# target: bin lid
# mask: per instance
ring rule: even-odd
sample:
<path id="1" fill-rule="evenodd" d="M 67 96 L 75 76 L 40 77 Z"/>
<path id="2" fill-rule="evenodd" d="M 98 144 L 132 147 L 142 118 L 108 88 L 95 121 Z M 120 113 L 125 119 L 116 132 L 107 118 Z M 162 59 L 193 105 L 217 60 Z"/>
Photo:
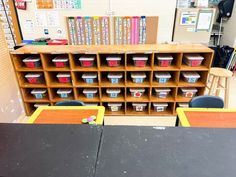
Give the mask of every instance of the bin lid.
<path id="1" fill-rule="evenodd" d="M 106 89 L 106 92 L 109 93 L 120 93 L 121 91 L 121 89 Z"/>
<path id="2" fill-rule="evenodd" d="M 108 103 L 108 106 L 122 106 L 122 103 Z"/>
<path id="3" fill-rule="evenodd" d="M 97 93 L 99 91 L 96 89 L 85 89 L 84 88 L 83 93 Z"/>
<path id="4" fill-rule="evenodd" d="M 31 92 L 31 94 L 42 94 L 46 93 L 47 90 L 45 89 L 33 89 Z"/>
<path id="5" fill-rule="evenodd" d="M 147 103 L 132 103 L 132 106 L 147 106 Z"/>
<path id="6" fill-rule="evenodd" d="M 82 78 L 93 78 L 93 79 L 97 78 L 97 74 L 95 73 L 84 73 L 82 76 Z"/>
<path id="7" fill-rule="evenodd" d="M 78 59 L 81 61 L 89 61 L 87 60 L 91 61 L 95 59 L 95 57 L 93 56 L 83 56 Z"/>
<path id="8" fill-rule="evenodd" d="M 145 72 L 139 72 L 135 73 L 131 73 L 131 78 L 146 78 L 146 76 Z"/>
<path id="9" fill-rule="evenodd" d="M 69 57 L 65 55 L 61 55 L 59 56 L 58 56 L 51 61 L 56 62 L 66 62 L 70 59 L 67 58 Z"/>
<path id="10" fill-rule="evenodd" d="M 167 107 L 168 105 L 168 103 L 153 103 L 153 106 L 156 107 L 162 107 L 160 106 Z"/>
<path id="11" fill-rule="evenodd" d="M 35 62 L 40 61 L 40 58 L 38 57 L 33 58 L 35 57 L 29 57 L 24 59 L 23 58 L 23 62 Z"/>
<path id="12" fill-rule="evenodd" d="M 30 78 L 33 77 L 34 78 L 35 77 L 39 77 L 43 75 L 40 73 L 30 73 L 25 75 L 26 78 Z"/>
<path id="13" fill-rule="evenodd" d="M 155 90 L 154 88 L 155 92 L 170 92 L 172 90 L 169 88 L 155 88 Z"/>
<path id="14" fill-rule="evenodd" d="M 70 74 L 64 73 L 58 73 L 56 77 L 71 77 Z"/>
<path id="15" fill-rule="evenodd" d="M 33 105 L 35 106 L 33 107 L 39 108 L 37 107 L 44 106 L 49 106 L 49 104 L 47 103 L 37 103 Z"/>
<path id="16" fill-rule="evenodd" d="M 195 88 L 180 88 L 182 92 L 196 92 L 199 91 Z"/>
<path id="17" fill-rule="evenodd" d="M 182 75 L 186 78 L 200 78 L 200 75 L 196 72 L 182 72 Z"/>
<path id="18" fill-rule="evenodd" d="M 72 92 L 72 89 L 58 89 L 57 92 L 57 94 L 67 93 L 68 94 Z"/>
<path id="19" fill-rule="evenodd" d="M 135 60 L 148 60 L 148 56 L 144 55 L 139 55 L 141 56 L 137 55 L 139 56 L 133 56 L 132 59 Z"/>
<path id="20" fill-rule="evenodd" d="M 189 107 L 189 103 L 178 103 L 178 106 L 181 107 Z"/>
<path id="21" fill-rule="evenodd" d="M 109 73 L 108 76 L 108 78 L 122 78 L 123 76 L 123 74 L 121 73 Z"/>
<path id="22" fill-rule="evenodd" d="M 156 72 L 155 75 L 156 78 L 171 78 L 171 74 L 168 72 Z"/>
<path id="23" fill-rule="evenodd" d="M 119 56 L 109 56 L 105 58 L 107 59 L 105 60 L 109 60 L 107 61 L 112 60 L 121 60 L 121 57 Z"/>
<path id="24" fill-rule="evenodd" d="M 202 55 L 196 54 L 185 54 L 184 57 L 190 60 L 202 60 L 205 58 L 201 56 Z"/>
<path id="25" fill-rule="evenodd" d="M 169 54 L 158 54 L 156 58 L 159 60 L 173 60 L 173 57 Z"/>
<path id="26" fill-rule="evenodd" d="M 137 91 L 141 92 L 144 92 L 145 90 L 146 89 L 138 88 L 130 88 L 130 90 L 129 88 L 130 92 L 139 92 Z"/>
<path id="27" fill-rule="evenodd" d="M 98 106 L 98 103 L 85 103 L 86 106 Z"/>

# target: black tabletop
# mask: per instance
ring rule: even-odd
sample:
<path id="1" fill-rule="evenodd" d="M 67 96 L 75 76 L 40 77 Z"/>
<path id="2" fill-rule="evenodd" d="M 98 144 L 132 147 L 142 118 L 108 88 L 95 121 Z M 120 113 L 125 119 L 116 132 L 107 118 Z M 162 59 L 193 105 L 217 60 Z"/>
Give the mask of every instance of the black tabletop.
<path id="1" fill-rule="evenodd" d="M 98 161 L 97 160 L 96 177 L 231 177 L 236 176 L 236 129 L 208 129 L 186 128 L 167 128 L 145 127 L 114 127 L 104 127 Z"/>
<path id="2" fill-rule="evenodd" d="M 7 124 L 0 124 L 0 176 L 3 177 L 93 177 L 94 175 L 96 161 L 100 138 L 102 131 L 101 127 L 94 127 L 83 125 L 37 125 Z"/>

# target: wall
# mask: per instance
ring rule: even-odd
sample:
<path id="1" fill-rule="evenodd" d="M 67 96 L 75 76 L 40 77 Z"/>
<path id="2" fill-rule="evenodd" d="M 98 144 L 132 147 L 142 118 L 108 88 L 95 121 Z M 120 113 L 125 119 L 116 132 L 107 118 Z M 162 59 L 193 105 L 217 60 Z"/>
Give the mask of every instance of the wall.
<path id="1" fill-rule="evenodd" d="M 236 47 L 236 2 L 234 3 L 233 12 L 231 18 L 226 22 L 223 23 L 224 31 L 224 32 L 221 43 L 223 45 L 228 45 L 234 47 Z"/>
<path id="2" fill-rule="evenodd" d="M 19 117 L 20 116 L 24 114 L 23 108 L 22 104 L 20 100 L 20 96 L 13 69 L 11 62 L 11 61 L 5 40 L 4 34 L 3 33 L 2 26 L 0 23 L 0 54 L 1 58 L 0 67 L 1 72 L 0 73 L 0 81 L 1 79 L 0 86 L 0 122 L 6 122 L 10 123 L 11 122 L 15 122 Z"/>
<path id="3" fill-rule="evenodd" d="M 168 41 L 171 41 L 173 28 L 175 10 L 176 4 L 176 0 L 165 0 L 165 2 L 162 0 L 129 0 L 110 0 L 111 4 L 111 8 L 115 15 L 120 15 L 124 16 L 129 15 L 134 15 L 159 16 L 158 38 L 158 42 L 160 43 Z M 85 15 L 94 16 L 98 16 L 107 15 L 109 10 L 109 0 L 82 0 L 82 10 L 58 10 L 60 18 L 60 28 L 64 30 L 64 33 L 62 37 L 67 37 L 66 27 L 65 20 L 65 16 L 87 16 Z M 40 10 L 36 9 L 36 0 L 32 0 L 32 2 L 27 4 L 27 11 L 22 10 L 18 10 L 18 13 L 21 27 L 23 34 L 23 39 L 34 39 L 39 37 L 44 36 L 43 27 L 34 27 L 34 32 L 30 35 L 24 28 L 25 20 L 32 19 L 34 22 L 35 18 L 35 11 L 46 11 L 44 10 Z M 58 27 L 50 27 L 49 30 L 50 37 L 54 38 L 58 38 L 57 31 Z M 46 10 L 49 11 L 56 11 L 54 10 Z"/>

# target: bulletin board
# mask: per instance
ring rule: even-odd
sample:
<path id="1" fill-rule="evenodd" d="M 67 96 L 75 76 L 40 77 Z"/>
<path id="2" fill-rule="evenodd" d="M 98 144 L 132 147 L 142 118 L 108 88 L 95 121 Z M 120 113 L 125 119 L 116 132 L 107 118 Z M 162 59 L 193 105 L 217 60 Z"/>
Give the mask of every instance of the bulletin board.
<path id="1" fill-rule="evenodd" d="M 118 0 L 120 1 L 112 0 L 81 0 L 80 8 L 74 9 L 66 9 L 60 8 L 55 6 L 55 1 L 61 1 L 59 0 L 54 0 L 53 8 L 43 9 L 38 9 L 37 6 L 36 0 L 31 0 L 31 2 L 27 2 L 27 6 L 26 10 L 17 9 L 18 14 L 22 33 L 24 39 L 33 39 L 41 37 L 50 37 L 56 39 L 68 38 L 68 33 L 67 28 L 66 17 L 87 16 L 108 16 L 112 13 L 112 16 L 158 16 L 158 36 L 154 36 L 152 40 L 158 41 L 158 43 L 168 42 L 172 40 L 172 35 L 174 20 L 176 4 L 176 0 L 166 0 L 164 4 L 169 4 L 164 6 L 163 5 L 163 1 L 159 1 L 147 0 L 144 1 L 140 0 L 136 1 Z M 47 35 L 44 33 L 44 29 L 49 30 Z"/>

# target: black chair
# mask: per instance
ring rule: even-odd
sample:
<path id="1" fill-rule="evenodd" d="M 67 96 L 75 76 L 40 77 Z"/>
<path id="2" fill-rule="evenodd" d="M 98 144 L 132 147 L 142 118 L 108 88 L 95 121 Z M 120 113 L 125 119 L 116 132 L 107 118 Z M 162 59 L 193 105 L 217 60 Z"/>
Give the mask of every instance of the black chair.
<path id="1" fill-rule="evenodd" d="M 77 100 L 67 100 L 59 102 L 58 102 L 54 105 L 57 106 L 84 106 L 86 105 L 82 102 Z"/>
<path id="2" fill-rule="evenodd" d="M 211 96 L 206 95 L 202 96 L 198 96 L 193 98 L 192 99 L 189 103 L 189 107 L 192 108 L 224 108 L 224 103 L 223 99 L 217 96 Z"/>

